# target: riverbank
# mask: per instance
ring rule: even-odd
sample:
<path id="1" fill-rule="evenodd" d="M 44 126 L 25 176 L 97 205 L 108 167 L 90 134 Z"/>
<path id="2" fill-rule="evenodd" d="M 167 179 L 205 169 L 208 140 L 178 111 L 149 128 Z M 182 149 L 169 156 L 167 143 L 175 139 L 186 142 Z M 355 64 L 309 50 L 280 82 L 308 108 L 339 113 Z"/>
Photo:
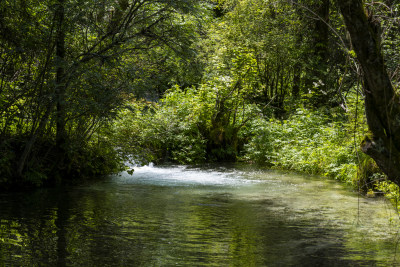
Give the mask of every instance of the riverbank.
<path id="1" fill-rule="evenodd" d="M 286 120 L 260 120 L 255 128 L 255 134 L 251 140 L 246 146 L 246 151 L 242 159 L 263 165 L 267 165 L 274 169 L 291 170 L 301 173 L 316 175 L 342 181 L 350 186 L 355 190 L 369 197 L 385 195 L 397 209 L 400 201 L 398 186 L 387 180 L 386 176 L 381 172 L 374 161 L 360 150 L 359 146 L 366 131 L 361 121 L 359 127 L 355 132 L 348 131 L 354 123 L 354 118 L 338 119 L 333 119 L 322 113 L 303 109 L 299 110 Z"/>
<path id="2" fill-rule="evenodd" d="M 368 132 L 364 116 L 360 115 L 363 105 L 355 100 L 349 103 L 347 113 L 341 107 L 313 110 L 299 107 L 294 109 L 283 119 L 276 118 L 269 109 L 262 110 L 256 105 L 243 105 L 237 112 L 236 117 L 226 111 L 213 111 L 216 96 L 211 87 L 205 87 L 200 90 L 191 89 L 185 91 L 177 87 L 170 90 L 158 104 L 138 101 L 130 103 L 129 108 L 121 112 L 119 120 L 115 123 L 113 132 L 109 139 L 114 140 L 124 155 L 136 155 L 141 160 L 159 163 L 167 160 L 180 164 L 203 164 L 208 162 L 241 161 L 275 169 L 290 170 L 307 174 L 317 175 L 341 181 L 351 186 L 360 193 L 374 196 L 376 192 L 383 193 L 394 203 L 400 203 L 398 187 L 387 180 L 372 159 L 360 151 L 360 144 Z M 223 112 L 227 113 L 223 122 L 216 119 Z"/>

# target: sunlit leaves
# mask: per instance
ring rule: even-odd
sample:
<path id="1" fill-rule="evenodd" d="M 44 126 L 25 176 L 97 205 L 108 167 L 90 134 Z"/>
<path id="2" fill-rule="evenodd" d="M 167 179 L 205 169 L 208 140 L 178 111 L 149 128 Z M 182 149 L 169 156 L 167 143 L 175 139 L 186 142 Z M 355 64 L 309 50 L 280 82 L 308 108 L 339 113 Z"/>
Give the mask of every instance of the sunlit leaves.
<path id="1" fill-rule="evenodd" d="M 245 157 L 249 160 L 259 163 L 286 169 L 290 169 L 311 174 L 317 174 L 331 177 L 351 183 L 355 182 L 357 169 L 357 160 L 354 151 L 354 141 L 349 133 L 343 130 L 347 126 L 339 122 L 333 122 L 327 117 L 318 112 L 310 112 L 309 110 L 299 109 L 287 120 L 281 121 L 272 119 L 268 121 L 261 119 L 254 126 L 254 135 L 252 139 L 246 147 L 247 152 Z"/>

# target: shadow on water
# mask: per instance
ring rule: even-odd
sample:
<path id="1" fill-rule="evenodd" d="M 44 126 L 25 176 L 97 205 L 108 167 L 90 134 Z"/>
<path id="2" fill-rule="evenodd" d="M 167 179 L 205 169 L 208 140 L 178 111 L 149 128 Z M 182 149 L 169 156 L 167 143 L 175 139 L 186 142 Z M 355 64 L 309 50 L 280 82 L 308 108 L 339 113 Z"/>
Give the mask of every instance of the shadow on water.
<path id="1" fill-rule="evenodd" d="M 388 207 L 381 201 L 362 199 L 361 217 L 357 217 L 357 196 L 348 192 L 336 183 L 313 178 L 272 172 L 251 171 L 228 168 L 188 168 L 171 166 L 163 168 L 138 168 L 133 176 L 124 174 L 90 185 L 59 190 L 41 190 L 28 194 L 0 194 L 0 265 L 25 266 L 45 265 L 60 266 L 285 266 L 390 266 L 396 264 L 395 252 L 397 224 L 388 220 Z M 355 221 L 365 222 L 359 226 Z"/>

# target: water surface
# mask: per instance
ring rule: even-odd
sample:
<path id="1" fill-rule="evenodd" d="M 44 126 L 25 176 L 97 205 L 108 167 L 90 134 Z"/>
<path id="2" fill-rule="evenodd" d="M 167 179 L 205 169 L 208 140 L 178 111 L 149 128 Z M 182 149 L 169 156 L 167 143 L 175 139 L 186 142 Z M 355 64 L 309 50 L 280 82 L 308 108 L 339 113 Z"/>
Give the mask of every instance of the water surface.
<path id="1" fill-rule="evenodd" d="M 392 207 L 382 199 L 359 198 L 357 194 L 335 182 L 312 177 L 279 172 L 254 170 L 247 167 L 216 167 L 200 168 L 179 166 L 157 167 L 138 167 L 132 176 L 125 173 L 88 185 L 60 190 L 40 190 L 32 193 L 10 194 L 0 194 L 0 266 L 33 266 L 42 265 L 77 266 L 392 266 L 399 265 L 397 247 L 399 222 Z"/>

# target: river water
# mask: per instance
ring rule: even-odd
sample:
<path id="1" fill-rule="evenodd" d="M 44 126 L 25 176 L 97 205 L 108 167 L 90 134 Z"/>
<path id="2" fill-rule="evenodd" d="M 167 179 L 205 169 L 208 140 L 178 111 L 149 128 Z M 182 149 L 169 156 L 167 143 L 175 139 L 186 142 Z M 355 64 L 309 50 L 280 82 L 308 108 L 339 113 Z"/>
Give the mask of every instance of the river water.
<path id="1" fill-rule="evenodd" d="M 320 178 L 273 171 L 264 171 L 243 167 L 194 167 L 172 166 L 158 167 L 137 167 L 133 175 L 125 173 L 86 185 L 61 189 L 41 190 L 30 193 L 0 194 L 0 266 L 321 266 L 400 266 L 400 252 L 397 247 L 399 239 L 399 220 L 391 205 L 382 199 L 371 199 L 360 197 L 349 189 L 338 183 Z"/>

